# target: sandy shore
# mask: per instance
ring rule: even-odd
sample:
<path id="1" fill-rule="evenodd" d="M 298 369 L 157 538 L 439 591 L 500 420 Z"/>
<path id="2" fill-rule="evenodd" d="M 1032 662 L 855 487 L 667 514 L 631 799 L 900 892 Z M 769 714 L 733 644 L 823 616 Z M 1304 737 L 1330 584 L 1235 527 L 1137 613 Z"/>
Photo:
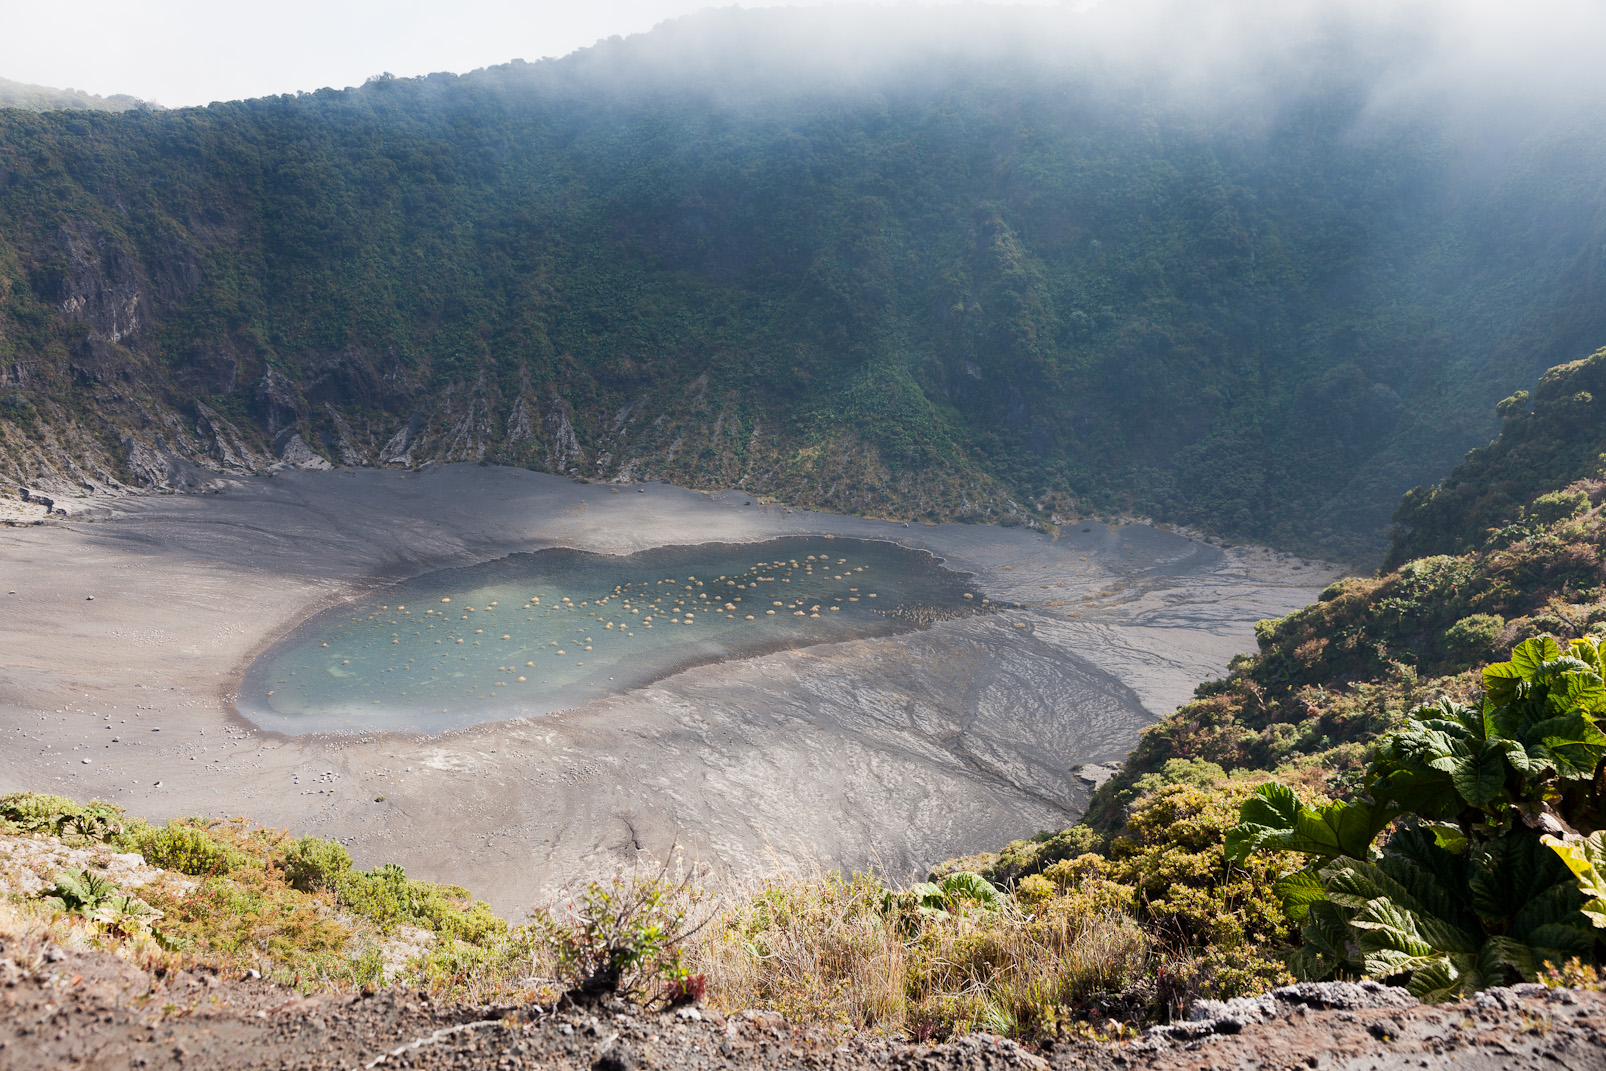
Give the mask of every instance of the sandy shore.
<path id="1" fill-rule="evenodd" d="M 1306 604 L 1335 573 L 1328 567 L 1246 547 L 1227 551 L 1146 526 L 1076 528 L 1055 541 L 1022 529 L 894 524 L 765 506 L 738 492 L 710 495 L 668 487 L 588 485 L 521 470 L 458 464 L 418 472 L 341 471 L 215 482 L 212 493 L 103 500 L 45 524 L 0 529 L 0 790 L 37 789 L 111 800 L 140 815 L 236 814 L 344 840 L 362 865 L 398 861 L 416 876 L 464 883 L 514 917 L 574 876 L 604 873 L 675 844 L 741 874 L 790 865 L 877 866 L 901 878 L 947 856 L 1071 822 L 1087 798 L 1077 765 L 1119 759 L 1139 730 L 1252 645 L 1252 623 Z M 975 574 L 984 593 L 1025 610 L 950 622 L 906 636 L 833 644 L 696 669 L 567 712 L 430 736 L 399 734 L 281 736 L 260 731 L 233 713 L 231 689 L 252 655 L 320 608 L 372 585 L 554 545 L 622 554 L 661 545 L 762 539 L 798 533 L 897 539 Z"/>

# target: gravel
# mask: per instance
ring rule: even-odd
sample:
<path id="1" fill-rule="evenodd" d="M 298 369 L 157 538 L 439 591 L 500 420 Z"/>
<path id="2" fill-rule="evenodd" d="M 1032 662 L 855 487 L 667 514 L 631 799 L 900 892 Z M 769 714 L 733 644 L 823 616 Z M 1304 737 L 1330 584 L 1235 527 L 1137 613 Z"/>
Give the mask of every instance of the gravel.
<path id="1" fill-rule="evenodd" d="M 1420 1006 L 1400 990 L 1368 983 L 1286 987 L 1258 999 L 1200 1004 L 1197 1020 L 1153 1030 L 1134 1042 L 1114 1044 L 1067 1038 L 1030 1048 L 984 1033 L 939 1045 L 916 1045 L 883 1036 L 834 1034 L 795 1026 L 773 1012 L 749 1011 L 727 1016 L 705 1006 L 655 1011 L 617 1004 L 550 1012 L 534 1006 L 490 1007 L 438 1002 L 408 990 L 305 996 L 266 981 L 197 969 L 151 973 L 103 952 L 66 949 L 42 937 L 0 937 L 0 1069 L 97 1068 L 340 1071 L 362 1068 L 637 1071 L 694 1071 L 755 1067 L 828 1071 L 870 1067 L 919 1071 L 1268 1069 L 1310 1068 L 1379 1071 L 1452 1067 L 1458 1071 L 1545 1066 L 1580 1071 L 1606 1070 L 1606 998 L 1601 993 L 1528 986 L 1491 990 L 1459 1005 Z"/>

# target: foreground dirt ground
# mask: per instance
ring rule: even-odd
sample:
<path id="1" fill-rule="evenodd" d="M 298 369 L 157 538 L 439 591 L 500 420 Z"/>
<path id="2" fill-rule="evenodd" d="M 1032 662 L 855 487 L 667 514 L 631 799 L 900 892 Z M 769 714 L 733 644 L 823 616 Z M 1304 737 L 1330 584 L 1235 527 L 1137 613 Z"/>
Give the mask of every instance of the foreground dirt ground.
<path id="1" fill-rule="evenodd" d="M 795 1027 L 772 1013 L 744 1012 L 728 1017 L 708 1008 L 649 1011 L 622 1004 L 552 1013 L 531 1006 L 494 1008 L 439 1003 L 407 990 L 307 997 L 265 982 L 192 969 L 156 976 L 106 953 L 66 950 L 43 936 L 0 937 L 0 1069 L 271 1069 L 303 1071 L 362 1068 L 515 1069 L 592 1068 L 601 1071 L 754 1067 L 829 1069 L 879 1067 L 929 1071 L 1085 1069 L 1091 1071 L 1330 1068 L 1357 1071 L 1455 1067 L 1460 1071 L 1544 1067 L 1582 1071 L 1606 1067 L 1606 994 L 1529 986 L 1491 991 L 1459 1005 L 1419 1006 L 1398 990 L 1352 986 L 1296 986 L 1270 997 L 1210 1009 L 1215 1018 L 1162 1028 L 1132 1042 L 1099 1043 L 1067 1038 L 1028 1048 L 985 1034 L 935 1046 L 865 1035 L 842 1037 Z"/>

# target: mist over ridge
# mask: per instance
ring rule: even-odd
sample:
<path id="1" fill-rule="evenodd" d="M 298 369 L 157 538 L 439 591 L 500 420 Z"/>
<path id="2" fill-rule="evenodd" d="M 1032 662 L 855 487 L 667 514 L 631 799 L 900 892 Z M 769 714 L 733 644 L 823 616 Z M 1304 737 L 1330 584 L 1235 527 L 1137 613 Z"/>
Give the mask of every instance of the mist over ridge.
<path id="1" fill-rule="evenodd" d="M 612 38 L 541 65 L 555 68 L 554 84 L 581 83 L 591 92 L 694 94 L 737 110 L 796 94 L 931 90 L 966 75 L 1021 80 L 1079 80 L 1090 93 L 1139 96 L 1208 112 L 1277 111 L 1300 93 L 1352 86 L 1367 99 L 1362 113 L 1375 120 L 1401 120 L 1426 113 L 1497 118 L 1591 115 L 1588 94 L 1606 84 L 1595 58 L 1606 39 L 1606 11 L 1581 0 L 1547 0 L 1519 7 L 1490 0 L 1293 0 L 1281 4 L 1260 0 L 1102 0 L 1084 7 L 988 4 L 924 5 L 918 4 L 711 8 L 659 24 L 649 33 Z"/>
<path id="2" fill-rule="evenodd" d="M 1522 17 L 1494 5 L 1412 4 L 1185 4 L 1156 0 L 1071 11 L 983 7 L 711 10 L 554 60 L 132 116 L 0 113 L 0 470 L 17 483 L 160 486 L 178 479 L 174 458 L 239 472 L 277 463 L 415 465 L 431 460 L 491 460 L 599 479 L 661 478 L 879 515 L 1051 522 L 1123 508 L 1333 556 L 1371 557 L 1401 491 L 1436 479 L 1494 428 L 1492 404 L 1548 366 L 1593 350 L 1606 333 L 1600 293 L 1603 143 L 1582 58 L 1600 37 L 1601 15 L 1559 0 Z"/>

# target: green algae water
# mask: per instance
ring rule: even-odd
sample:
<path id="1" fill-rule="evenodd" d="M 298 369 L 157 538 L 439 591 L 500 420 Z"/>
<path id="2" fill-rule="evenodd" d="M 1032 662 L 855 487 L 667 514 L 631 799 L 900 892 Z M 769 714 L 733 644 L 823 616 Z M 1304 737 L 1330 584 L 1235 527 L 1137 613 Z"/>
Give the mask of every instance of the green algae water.
<path id="1" fill-rule="evenodd" d="M 884 542 L 800 536 L 759 543 L 663 548 L 622 557 L 552 549 L 419 577 L 312 618 L 262 656 L 247 672 L 238 701 L 239 712 L 263 728 L 284 733 L 402 731 L 433 733 L 483 722 L 537 716 L 652 682 L 690 666 L 809 645 L 901 632 L 982 609 L 983 600 L 962 575 L 944 568 L 927 553 Z"/>

